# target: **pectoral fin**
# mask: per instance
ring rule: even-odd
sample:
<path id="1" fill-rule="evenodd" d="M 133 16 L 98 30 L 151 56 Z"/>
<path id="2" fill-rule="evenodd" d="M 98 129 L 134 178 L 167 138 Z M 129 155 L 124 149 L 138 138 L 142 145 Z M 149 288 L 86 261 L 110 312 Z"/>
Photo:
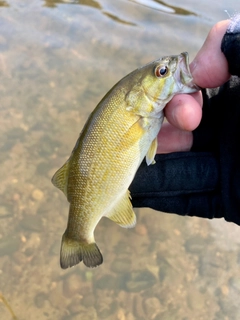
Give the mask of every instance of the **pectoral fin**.
<path id="1" fill-rule="evenodd" d="M 107 217 L 119 225 L 126 228 L 131 228 L 135 226 L 136 222 L 136 216 L 133 210 L 132 205 L 130 199 L 130 193 L 128 190 L 127 192 L 118 202 L 113 210 L 109 213 L 105 215 Z"/>
<path id="2" fill-rule="evenodd" d="M 53 185 L 61 190 L 66 196 L 67 198 L 67 183 L 68 179 L 69 165 L 69 161 L 67 161 L 54 175 L 52 179 L 52 181 Z"/>
<path id="3" fill-rule="evenodd" d="M 157 136 L 152 142 L 150 147 L 146 155 L 146 161 L 147 165 L 154 164 L 155 164 L 155 162 L 154 158 L 156 154 L 157 150 L 158 143 L 157 138 Z"/>

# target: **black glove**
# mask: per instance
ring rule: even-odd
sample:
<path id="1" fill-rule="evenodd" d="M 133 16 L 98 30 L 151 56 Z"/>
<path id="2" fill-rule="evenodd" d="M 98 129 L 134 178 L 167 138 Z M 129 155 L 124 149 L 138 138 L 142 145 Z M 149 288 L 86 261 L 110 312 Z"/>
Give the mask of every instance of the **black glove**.
<path id="1" fill-rule="evenodd" d="M 194 137 L 193 146 L 190 152 L 184 152 L 156 155 L 156 164 L 148 166 L 143 162 L 138 171 L 130 187 L 133 207 L 149 207 L 161 211 L 183 215 L 195 216 L 209 218 L 218 218 L 223 217 L 227 220 L 240 225 L 240 78 L 233 77 L 226 84 L 217 89 L 203 90 L 203 116 L 200 125 L 193 133 Z M 240 31 L 239 24 L 233 21 L 224 36 L 221 48 L 229 63 L 229 69 L 232 74 L 240 75 Z"/>

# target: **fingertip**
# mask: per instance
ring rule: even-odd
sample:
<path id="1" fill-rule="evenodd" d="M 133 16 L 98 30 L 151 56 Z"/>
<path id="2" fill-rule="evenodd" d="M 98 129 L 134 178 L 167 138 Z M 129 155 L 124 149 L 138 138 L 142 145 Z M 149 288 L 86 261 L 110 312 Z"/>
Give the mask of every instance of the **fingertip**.
<path id="1" fill-rule="evenodd" d="M 200 92 L 191 95 L 183 94 L 176 95 L 171 101 L 165 109 L 165 115 L 169 122 L 174 126 L 182 130 L 193 131 L 199 124 L 201 120 L 202 116 L 202 97 Z"/>

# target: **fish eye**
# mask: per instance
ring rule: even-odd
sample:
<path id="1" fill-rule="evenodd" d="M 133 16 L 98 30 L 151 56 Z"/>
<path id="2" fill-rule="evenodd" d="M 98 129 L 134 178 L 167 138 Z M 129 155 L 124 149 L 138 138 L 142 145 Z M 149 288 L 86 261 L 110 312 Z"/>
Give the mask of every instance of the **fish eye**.
<path id="1" fill-rule="evenodd" d="M 155 71 L 155 75 L 158 77 L 162 77 L 168 73 L 168 67 L 166 66 L 158 66 Z"/>

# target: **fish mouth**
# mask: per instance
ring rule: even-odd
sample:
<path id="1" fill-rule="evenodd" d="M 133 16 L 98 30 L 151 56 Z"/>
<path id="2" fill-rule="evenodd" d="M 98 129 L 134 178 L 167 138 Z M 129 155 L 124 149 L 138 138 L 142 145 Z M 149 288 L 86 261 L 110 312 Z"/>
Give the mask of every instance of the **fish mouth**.
<path id="1" fill-rule="evenodd" d="M 177 68 L 174 74 L 174 77 L 179 87 L 180 92 L 185 93 L 191 93 L 199 91 L 201 88 L 194 83 L 189 66 L 189 56 L 187 52 L 183 52 L 178 56 L 177 67 Z"/>

